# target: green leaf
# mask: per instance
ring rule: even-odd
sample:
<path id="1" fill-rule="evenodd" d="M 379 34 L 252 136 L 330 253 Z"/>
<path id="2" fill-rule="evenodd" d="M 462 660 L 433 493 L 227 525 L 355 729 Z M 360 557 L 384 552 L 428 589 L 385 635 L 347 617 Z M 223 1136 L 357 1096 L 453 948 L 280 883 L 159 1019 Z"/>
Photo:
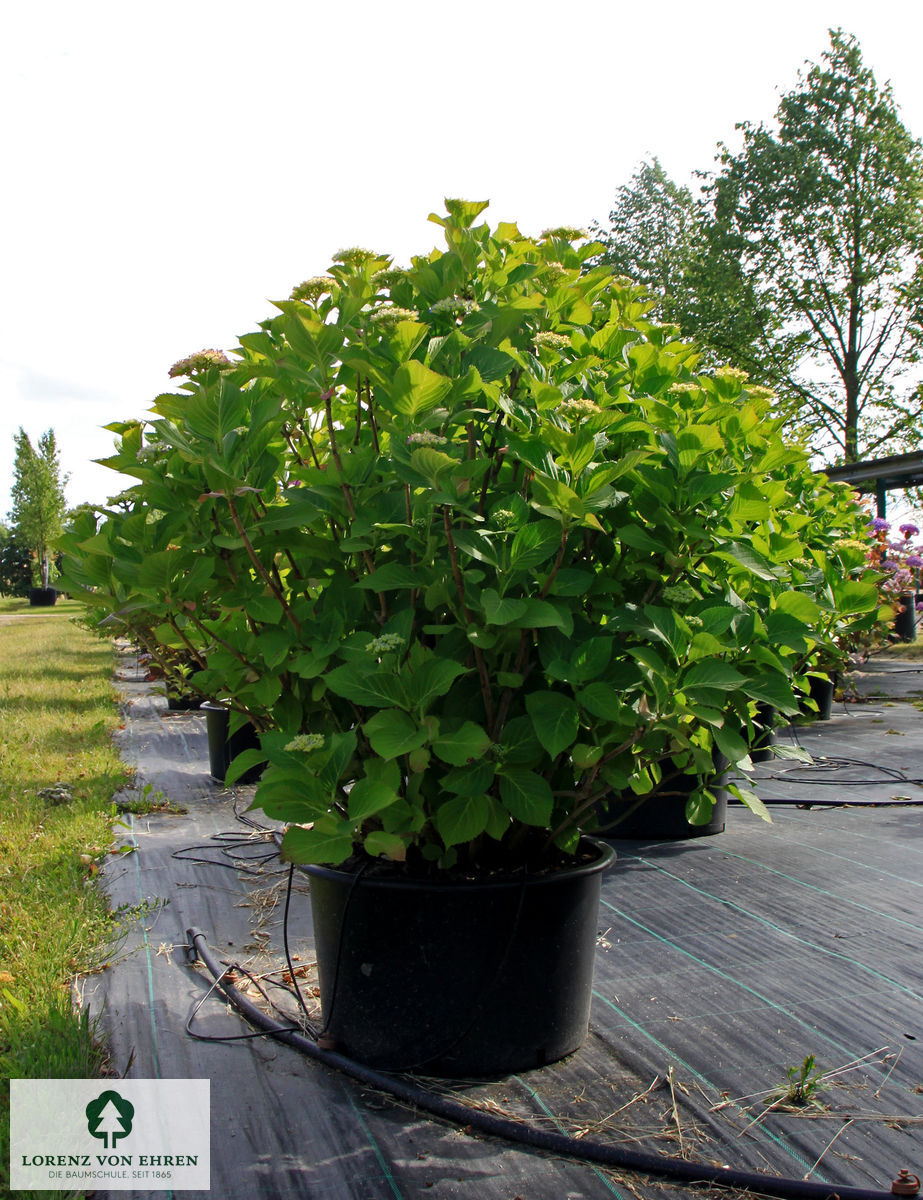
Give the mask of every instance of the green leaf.
<path id="1" fill-rule="evenodd" d="M 500 776 L 499 787 L 502 801 L 514 818 L 526 824 L 546 827 L 550 822 L 554 804 L 551 788 L 547 780 L 534 772 L 525 770 L 505 769 Z"/>
<path id="2" fill-rule="evenodd" d="M 488 759 L 481 758 L 470 765 L 455 767 L 444 775 L 440 782 L 442 788 L 451 793 L 468 796 L 486 792 L 493 782 L 495 771 L 494 763 Z"/>
<path id="3" fill-rule="evenodd" d="M 532 505 L 546 516 L 557 518 L 561 517 L 569 521 L 580 521 L 584 518 L 586 510 L 583 502 L 576 492 L 561 480 L 537 475 L 532 479 Z"/>
<path id="4" fill-rule="evenodd" d="M 577 743 L 572 747 L 571 757 L 575 767 L 581 770 L 586 770 L 596 765 L 602 757 L 604 751 L 604 747 L 583 743 Z"/>
<path id="5" fill-rule="evenodd" d="M 375 753 L 387 761 L 418 748 L 427 742 L 430 732 L 424 727 L 418 726 L 406 712 L 388 708 L 377 713 L 361 727 Z"/>
<path id="6" fill-rule="evenodd" d="M 348 809 L 350 821 L 359 823 L 384 810 L 399 799 L 398 793 L 381 781 L 365 777 L 356 781 L 350 790 L 348 798 Z"/>
<path id="7" fill-rule="evenodd" d="M 400 361 L 407 360 L 429 331 L 429 325 L 411 320 L 405 320 L 399 322 L 394 328 L 390 336 L 392 350 Z"/>
<path id="8" fill-rule="evenodd" d="M 526 608 L 526 603 L 523 599 L 501 598 L 494 588 L 485 588 L 481 594 L 481 600 L 484 610 L 485 620 L 488 625 L 506 625 L 524 615 Z"/>
<path id="9" fill-rule="evenodd" d="M 729 783 L 728 789 L 731 793 L 756 815 L 768 823 L 772 823 L 772 817 L 764 803 L 752 789 Z"/>
<path id="10" fill-rule="evenodd" d="M 458 469 L 461 465 L 459 461 L 447 454 L 432 447 L 425 446 L 414 450 L 411 454 L 410 459 L 412 468 L 429 482 L 435 488 L 440 489 L 447 474 Z"/>
<path id="11" fill-rule="evenodd" d="M 878 604 L 878 592 L 875 585 L 857 580 L 838 580 L 833 583 L 833 588 L 837 611 L 843 615 L 870 612 L 874 611 Z"/>
<path id="12" fill-rule="evenodd" d="M 458 530 L 452 535 L 456 546 L 466 555 L 495 568 L 500 566 L 496 547 L 486 535 L 477 531 Z"/>
<path id="13" fill-rule="evenodd" d="M 749 748 L 739 733 L 726 727 L 712 729 L 712 734 L 719 750 L 732 765 L 746 771 L 751 770 L 753 765 L 749 755 Z"/>
<path id="14" fill-rule="evenodd" d="M 783 713 L 792 714 L 798 711 L 798 705 L 795 699 L 790 685 L 786 679 L 780 676 L 770 676 L 766 675 L 756 679 L 749 679 L 746 686 L 746 690 L 749 697 L 756 700 L 761 700 L 776 707 Z"/>
<path id="15" fill-rule="evenodd" d="M 431 656 L 413 671 L 406 669 L 401 673 L 409 702 L 418 710 L 421 715 L 425 713 L 430 703 L 436 698 L 448 693 L 456 679 L 470 671 L 465 666 L 452 660 Z"/>
<path id="16" fill-rule="evenodd" d="M 407 843 L 405 839 L 398 834 L 376 830 L 369 834 L 363 842 L 363 848 L 370 857 L 385 857 L 394 861 L 404 861 L 406 855 Z"/>
<path id="17" fill-rule="evenodd" d="M 406 416 L 414 418 L 436 407 L 448 394 L 452 387 L 452 381 L 415 360 L 411 360 L 402 364 L 394 373 L 391 390 L 391 402 L 395 411 Z"/>
<path id="18" fill-rule="evenodd" d="M 482 727 L 467 720 L 455 731 L 443 734 L 432 741 L 432 747 L 437 756 L 443 761 L 451 765 L 460 767 L 476 761 L 486 753 L 491 743 L 488 735 Z"/>
<path id="19" fill-rule="evenodd" d="M 688 822 L 694 826 L 707 825 L 712 818 L 715 800 L 713 796 L 706 790 L 697 790 L 687 800 L 685 808 L 685 815 Z"/>
<path id="20" fill-rule="evenodd" d="M 247 610 L 249 615 L 258 621 L 270 625 L 280 623 L 283 613 L 282 605 L 275 597 L 263 595 L 250 597 L 247 602 Z"/>
<path id="21" fill-rule="evenodd" d="M 370 672 L 358 664 L 343 664 L 326 674 L 325 681 L 330 691 L 359 705 L 381 708 L 408 707 L 409 701 L 400 680 L 392 671 L 380 670 Z"/>
<path id="22" fill-rule="evenodd" d="M 508 354 L 496 348 L 477 343 L 463 355 L 463 366 L 468 367 L 474 367 L 484 381 L 492 381 L 505 378 L 517 365 L 516 360 Z"/>
<path id="23" fill-rule="evenodd" d="M 523 601 L 525 609 L 522 614 L 505 622 L 510 628 L 558 628 L 568 637 L 573 633 L 573 615 L 569 607 L 559 606 L 553 602 L 529 598 Z"/>
<path id="24" fill-rule="evenodd" d="M 402 563 L 393 562 L 386 564 L 358 580 L 356 586 L 363 589 L 379 592 L 393 590 L 419 588 L 422 584 L 418 573 L 411 567 Z"/>
<path id="25" fill-rule="evenodd" d="M 687 691 L 699 688 L 713 688 L 725 691 L 735 690 L 747 683 L 747 677 L 735 668 L 718 659 L 710 659 L 696 661 L 681 679 L 681 690 Z"/>
<path id="26" fill-rule="evenodd" d="M 821 615 L 820 608 L 814 600 L 804 593 L 793 591 L 785 591 L 776 596 L 776 608 L 780 611 L 789 615 L 806 625 L 812 625 L 817 623 Z"/>
<path id="27" fill-rule="evenodd" d="M 482 834 L 487 828 L 490 815 L 490 800 L 484 794 L 471 796 L 457 796 L 442 803 L 436 811 L 434 817 L 435 826 L 446 847 L 470 841 Z"/>
<path id="28" fill-rule="evenodd" d="M 526 696 L 525 703 L 537 737 L 552 759 L 572 745 L 577 736 L 579 725 L 579 714 L 577 706 L 571 698 L 552 691 L 533 692 Z"/>
<path id="29" fill-rule="evenodd" d="M 541 744 L 535 736 L 531 720 L 524 715 L 508 721 L 503 730 L 500 741 L 503 751 L 503 762 L 510 766 L 530 766 L 538 764 L 545 755 Z"/>
<path id="30" fill-rule="evenodd" d="M 226 770 L 225 779 L 225 786 L 230 787 L 251 768 L 267 761 L 267 755 L 260 749 L 252 748 L 243 751 L 234 757 Z"/>
<path id="31" fill-rule="evenodd" d="M 715 551 L 714 556 L 744 567 L 749 572 L 764 580 L 775 582 L 779 577 L 779 571 L 771 562 L 752 547 L 741 543 L 730 543 L 728 550 Z"/>
<path id="32" fill-rule="evenodd" d="M 283 862 L 328 864 L 334 866 L 338 865 L 351 855 L 353 847 L 352 834 L 349 825 L 343 822 L 321 829 L 319 821 L 312 830 L 297 826 L 290 827 L 284 834 L 280 853 Z"/>
<path id="33" fill-rule="evenodd" d="M 521 570 L 530 569 L 545 562 L 557 552 L 561 539 L 561 528 L 558 523 L 550 520 L 543 520 L 524 525 L 515 533 L 510 552 L 510 565 L 512 570 Z"/>
<path id="34" fill-rule="evenodd" d="M 593 716 L 602 720 L 620 722 L 634 716 L 632 710 L 622 701 L 618 692 L 604 682 L 594 682 L 575 693 L 578 704 Z"/>

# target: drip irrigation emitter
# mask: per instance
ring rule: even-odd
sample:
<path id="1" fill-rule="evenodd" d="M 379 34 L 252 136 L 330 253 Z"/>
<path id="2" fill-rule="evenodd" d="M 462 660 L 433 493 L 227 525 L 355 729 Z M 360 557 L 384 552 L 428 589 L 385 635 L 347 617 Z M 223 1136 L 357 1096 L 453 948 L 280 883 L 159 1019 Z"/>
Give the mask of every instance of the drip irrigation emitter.
<path id="1" fill-rule="evenodd" d="M 208 948 L 206 935 L 195 926 L 187 930 L 189 964 L 202 963 L 213 979 L 212 988 L 219 988 L 241 1015 L 264 1032 L 292 1046 L 311 1059 L 438 1118 L 484 1134 L 584 1162 L 611 1168 L 645 1173 L 691 1183 L 750 1189 L 766 1196 L 812 1200 L 885 1200 L 893 1194 L 914 1194 L 801 1180 L 694 1162 L 665 1155 L 624 1148 L 529 1126 L 514 1119 L 478 1110 L 448 1096 L 432 1093 L 409 1079 L 374 1070 L 332 1050 L 325 1049 L 300 1032 L 274 1021 L 237 990 Z"/>

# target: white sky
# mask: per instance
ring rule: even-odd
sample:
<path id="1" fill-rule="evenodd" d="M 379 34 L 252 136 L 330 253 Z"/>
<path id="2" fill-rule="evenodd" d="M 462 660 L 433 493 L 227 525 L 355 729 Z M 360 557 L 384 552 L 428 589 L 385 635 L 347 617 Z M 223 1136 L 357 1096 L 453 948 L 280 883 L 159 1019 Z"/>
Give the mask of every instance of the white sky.
<path id="1" fill-rule="evenodd" d="M 229 348 L 303 278 L 324 272 L 337 248 L 355 244 L 390 253 L 399 264 L 439 243 L 440 230 L 425 219 L 448 196 L 490 200 L 489 221 L 515 220 L 525 232 L 606 219 L 615 193 L 645 157 L 656 154 L 674 180 L 691 184 L 693 170 L 711 168 L 718 141 L 733 141 L 735 122 L 769 120 L 806 60 L 819 60 L 833 25 L 856 35 L 880 84 L 890 80 L 906 126 L 923 137 L 923 5 L 889 0 L 779 0 L 772 6 L 718 0 L 635 2 L 517 0 L 312 2 L 305 0 L 164 0 L 149 6 L 118 0 L 8 0 L 0 9 L 0 103 L 4 173 L 0 193 L 0 521 L 8 512 L 15 432 L 22 424 L 33 440 L 53 426 L 69 480 L 68 502 L 103 501 L 129 481 L 90 461 L 113 451 L 106 422 L 142 416 L 157 393 L 171 388 L 166 372 L 173 361 L 204 347 Z"/>

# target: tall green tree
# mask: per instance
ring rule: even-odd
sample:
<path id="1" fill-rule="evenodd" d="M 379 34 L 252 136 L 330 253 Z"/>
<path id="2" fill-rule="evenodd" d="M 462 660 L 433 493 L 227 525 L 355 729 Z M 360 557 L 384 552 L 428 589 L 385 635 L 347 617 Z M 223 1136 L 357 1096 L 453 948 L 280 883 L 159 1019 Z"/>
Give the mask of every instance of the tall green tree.
<path id="1" fill-rule="evenodd" d="M 917 444 L 923 405 L 918 365 L 923 344 L 923 148 L 900 121 L 890 85 L 879 86 L 855 39 L 835 29 L 820 63 L 808 67 L 778 107 L 775 126 L 740 124 L 744 144 L 737 153 L 721 146 L 718 169 L 706 189 L 707 209 L 700 252 L 684 278 L 695 318 L 711 345 L 774 387 L 815 448 L 846 462 L 883 452 L 895 452 Z"/>
<path id="2" fill-rule="evenodd" d="M 688 304 L 688 277 L 700 231 L 700 212 L 692 191 L 672 181 L 656 157 L 651 162 L 642 162 L 630 181 L 618 189 L 607 227 L 594 223 L 590 232 L 604 247 L 604 251 L 593 261 L 593 265 L 610 264 L 617 275 L 625 276 L 649 289 L 658 299 L 658 308 L 663 318 L 685 326 Z"/>
<path id="3" fill-rule="evenodd" d="M 707 175 L 701 198 L 669 178 L 655 157 L 618 190 L 607 228 L 593 227 L 605 249 L 599 260 L 646 286 L 658 299 L 658 313 L 704 346 L 707 361 L 733 361 L 749 370 L 752 381 L 772 386 L 792 426 L 829 459 L 849 461 L 917 446 L 923 408 L 920 361 L 923 346 L 923 148 L 901 123 L 890 85 L 879 87 L 855 39 L 836 29 L 819 64 L 807 64 L 795 88 L 781 100 L 773 126 L 739 124 L 743 144 L 736 153 L 720 145 L 716 170 Z"/>
<path id="4" fill-rule="evenodd" d="M 49 587 L 52 556 L 56 541 L 61 535 L 65 509 L 64 486 L 66 479 L 62 478 L 54 430 L 50 429 L 42 434 L 35 449 L 25 431 L 21 427 L 14 440 L 16 447 L 10 516 L 14 540 L 31 552 L 34 565 L 34 573 L 43 588 Z"/>

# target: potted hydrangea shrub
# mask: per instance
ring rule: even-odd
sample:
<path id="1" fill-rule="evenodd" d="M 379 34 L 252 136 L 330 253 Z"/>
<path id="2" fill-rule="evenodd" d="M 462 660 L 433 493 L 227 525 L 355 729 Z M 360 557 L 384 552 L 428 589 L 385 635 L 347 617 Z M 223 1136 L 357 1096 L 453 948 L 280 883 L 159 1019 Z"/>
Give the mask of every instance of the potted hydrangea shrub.
<path id="1" fill-rule="evenodd" d="M 639 291 L 602 268 L 586 270 L 593 248 L 563 228 L 527 239 L 515 226 L 476 224 L 483 205 L 455 201 L 441 218 L 448 246 L 395 271 L 386 258 L 356 248 L 339 255 L 329 274 L 306 282 L 241 347 L 240 375 L 284 398 L 290 451 L 287 484 L 264 517 L 270 530 L 286 527 L 294 564 L 288 601 L 304 632 L 287 625 L 302 682 L 300 712 L 287 708 L 261 742 L 269 763 L 254 804 L 288 824 L 282 853 L 310 870 L 323 1002 L 330 1036 L 345 1050 L 377 1065 L 469 1074 L 534 1066 L 574 1049 L 585 1033 L 599 877 L 609 857 L 585 836 L 599 823 L 600 801 L 633 809 L 678 771 L 697 780 L 682 810 L 695 825 L 711 820 L 715 753 L 746 769 L 757 701 L 796 712 L 792 680 L 815 633 L 820 608 L 791 570 L 811 515 L 788 501 L 787 476 L 808 472 L 803 453 L 785 445 L 768 413 L 770 398 L 733 370 L 696 374 L 697 350 L 654 321 Z M 876 589 L 859 581 L 848 605 L 858 620 L 875 619 Z M 861 518 L 839 489 L 818 490 L 812 503 L 838 503 L 847 533 Z M 562 880 L 582 876 L 580 935 Z M 578 999 L 551 1000 L 548 987 L 570 976 Z M 476 946 L 482 947 L 473 993 L 463 979 Z M 754 793 L 738 788 L 738 798 L 766 818 Z M 555 966 L 579 941 L 587 956 Z M 479 918 L 472 896 L 487 887 Z"/>
<path id="2" fill-rule="evenodd" d="M 326 1033 L 339 1049 L 376 1066 L 457 1075 L 495 1074 L 541 1065 L 576 1049 L 586 1035 L 600 882 L 613 852 L 591 835 L 647 806 L 675 805 L 675 777 L 692 779 L 679 807 L 685 824 L 701 827 L 714 819 L 716 757 L 747 771 L 758 703 L 796 713 L 795 684 L 823 634 L 831 594 L 805 537 L 819 510 L 834 507 L 841 536 L 855 535 L 863 520 L 842 489 L 812 483 L 804 454 L 783 442 L 768 395 L 735 370 L 699 371 L 698 350 L 649 316 L 651 305 L 633 284 L 589 263 L 597 248 L 568 228 L 526 238 L 515 225 L 478 223 L 485 204 L 449 200 L 440 224 L 447 244 L 397 270 L 386 257 L 356 247 L 338 254 L 328 274 L 305 281 L 224 360 L 191 361 L 182 395 L 158 397 L 150 434 L 157 446 L 133 465 L 151 509 L 168 514 L 185 569 L 169 573 L 170 602 L 214 633 L 216 653 L 261 710 L 261 747 L 232 763 L 227 780 L 263 760 L 267 764 L 253 805 L 286 825 L 282 856 L 309 871 Z M 875 621 L 878 589 L 860 577 L 841 600 L 854 623 Z M 736 796 L 765 820 L 769 815 L 751 790 L 738 786 Z"/>

